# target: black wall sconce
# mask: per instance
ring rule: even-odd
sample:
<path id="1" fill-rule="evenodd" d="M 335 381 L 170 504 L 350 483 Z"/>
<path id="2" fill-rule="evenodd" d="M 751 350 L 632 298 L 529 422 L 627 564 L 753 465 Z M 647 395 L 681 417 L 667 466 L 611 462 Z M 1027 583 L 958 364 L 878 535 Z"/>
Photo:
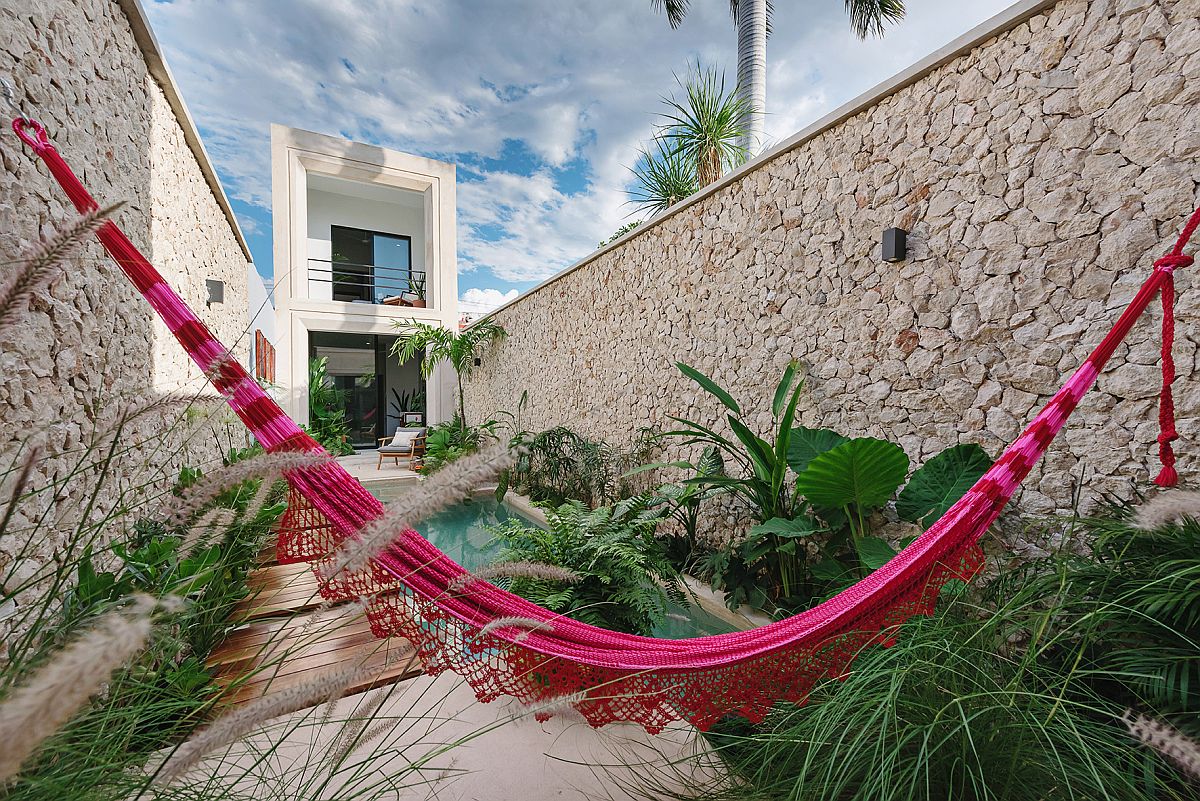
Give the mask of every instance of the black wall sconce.
<path id="1" fill-rule="evenodd" d="M 476 356 L 473 360 L 473 365 L 477 367 L 482 365 L 481 364 L 481 358 Z"/>
<path id="2" fill-rule="evenodd" d="M 224 302 L 224 282 L 212 279 L 206 279 L 207 298 L 206 307 L 210 307 L 214 304 L 219 304 Z"/>
<path id="3" fill-rule="evenodd" d="M 894 227 L 884 230 L 882 238 L 882 257 L 885 262 L 897 262 L 904 261 L 907 256 L 907 247 L 906 243 L 907 233 L 904 229 Z"/>

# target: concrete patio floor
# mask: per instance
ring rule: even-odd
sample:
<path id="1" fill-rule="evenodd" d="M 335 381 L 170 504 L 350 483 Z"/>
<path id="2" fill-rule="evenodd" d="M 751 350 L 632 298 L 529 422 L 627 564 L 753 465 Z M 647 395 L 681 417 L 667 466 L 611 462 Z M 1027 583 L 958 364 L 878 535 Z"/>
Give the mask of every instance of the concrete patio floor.
<path id="1" fill-rule="evenodd" d="M 394 498 L 398 491 L 417 482 L 420 475 L 407 467 L 408 460 L 401 457 L 399 467 L 392 458 L 385 458 L 381 467 L 379 463 L 378 451 L 371 449 L 336 458 L 338 463 L 377 497 L 386 502 Z"/>
<path id="2" fill-rule="evenodd" d="M 346 797 L 436 799 L 451 801 L 518 799 L 525 801 L 601 798 L 613 800 L 654 797 L 653 787 L 696 788 L 713 781 L 715 758 L 693 728 L 679 723 L 653 738 L 636 725 L 615 724 L 597 730 L 578 720 L 558 718 L 539 724 L 529 711 L 510 701 L 481 704 L 460 677 L 449 673 L 436 677 L 422 676 L 394 686 L 342 699 L 326 721 L 324 706 L 276 719 L 260 732 L 238 743 L 224 758 L 210 760 L 207 768 L 252 797 L 342 798 Z M 329 776 L 328 755 L 337 751 L 344 721 L 377 702 L 382 695 L 385 699 L 365 731 L 372 731 L 384 720 L 382 736 L 352 752 L 335 774 Z M 634 790 L 638 775 L 655 777 L 641 795 Z"/>

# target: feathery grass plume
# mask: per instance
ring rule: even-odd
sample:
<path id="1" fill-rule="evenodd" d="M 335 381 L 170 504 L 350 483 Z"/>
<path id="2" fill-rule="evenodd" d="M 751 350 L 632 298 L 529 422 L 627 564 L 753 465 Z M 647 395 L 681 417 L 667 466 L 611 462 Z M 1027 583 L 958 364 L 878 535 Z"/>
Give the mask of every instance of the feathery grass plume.
<path id="1" fill-rule="evenodd" d="M 31 477 L 34 467 L 43 454 L 40 447 L 35 446 L 28 449 L 20 468 L 12 482 L 8 500 L 3 513 L 0 517 L 0 534 L 6 531 L 9 523 L 14 515 L 20 499 Z"/>
<path id="2" fill-rule="evenodd" d="M 1133 525 L 1137 528 L 1149 531 L 1168 525 L 1177 524 L 1185 518 L 1200 519 L 1200 491 L 1163 491 L 1140 506 L 1134 518 Z"/>
<path id="3" fill-rule="evenodd" d="M 363 731 L 372 720 L 387 698 L 387 690 L 381 689 L 374 691 L 373 697 L 365 699 L 365 706 L 355 710 L 347 720 L 342 725 L 337 735 L 330 744 L 326 755 L 329 765 L 338 765 L 349 755 L 360 742 L 359 738 Z"/>
<path id="4" fill-rule="evenodd" d="M 144 647 L 153 628 L 152 615 L 161 604 L 152 597 L 135 596 L 130 606 L 110 612 L 99 618 L 89 630 L 59 651 L 46 663 L 10 692 L 0 705 L 0 742 L 5 746 L 0 751 L 0 784 L 13 777 L 44 740 L 52 735 L 98 692 L 116 669 L 122 666 Z"/>
<path id="5" fill-rule="evenodd" d="M 187 554 L 198 547 L 206 544 L 214 533 L 221 533 L 228 530 L 236 520 L 236 511 L 226 508 L 213 508 L 206 512 L 193 524 L 186 531 L 180 545 L 180 553 Z"/>
<path id="6" fill-rule="evenodd" d="M 581 691 L 567 695 L 558 696 L 526 708 L 539 720 L 545 720 L 555 717 L 571 719 L 586 720 L 582 713 L 577 709 L 577 704 L 587 699 L 587 691 Z"/>
<path id="7" fill-rule="evenodd" d="M 496 578 L 525 578 L 566 583 L 576 583 L 581 579 L 578 574 L 566 568 L 552 564 L 527 561 L 516 561 L 488 565 L 458 577 L 447 586 L 447 592 L 456 592 L 476 581 L 490 581 Z"/>
<path id="8" fill-rule="evenodd" d="M 1121 719 L 1132 736 L 1171 762 L 1191 781 L 1200 783 L 1200 745 L 1167 723 L 1127 709 Z"/>
<path id="9" fill-rule="evenodd" d="M 261 479 L 260 486 L 246 506 L 240 518 L 246 522 L 252 522 L 256 520 L 265 507 L 273 492 L 277 479 L 270 476 Z"/>
<path id="10" fill-rule="evenodd" d="M 167 510 L 166 522 L 170 525 L 181 525 L 185 523 L 223 492 L 248 480 L 258 478 L 265 480 L 269 477 L 273 479 L 286 471 L 311 469 L 331 461 L 329 454 L 322 452 L 286 452 L 282 453 L 265 453 L 228 466 L 204 476 L 181 494 L 171 508 Z"/>
<path id="11" fill-rule="evenodd" d="M 86 241 L 122 204 L 118 203 L 80 216 L 61 225 L 52 236 L 42 238 L 23 254 L 17 267 L 0 282 L 0 331 L 14 324 L 27 312 L 30 300 L 53 285 L 66 271 L 66 260 L 76 253 Z"/>
<path id="12" fill-rule="evenodd" d="M 454 502 L 467 498 L 478 487 L 496 479 L 499 474 L 515 465 L 516 456 L 505 443 L 498 443 L 456 460 L 437 472 L 423 479 L 418 486 L 410 490 L 386 507 L 382 516 L 362 528 L 358 537 L 345 541 L 333 555 L 333 560 L 320 571 L 328 581 L 342 571 L 355 572 L 366 568 L 370 560 L 392 544 L 408 529 Z"/>
<path id="13" fill-rule="evenodd" d="M 519 616 L 504 616 L 493 619 L 480 629 L 479 636 L 485 636 L 503 629 L 517 628 L 522 630 L 512 638 L 512 642 L 519 643 L 525 640 L 530 632 L 540 629 L 552 630 L 554 626 L 550 622 Z"/>
<path id="14" fill-rule="evenodd" d="M 155 784 L 167 785 L 191 771 L 209 753 L 229 746 L 271 719 L 307 708 L 323 702 L 328 703 L 366 673 L 361 666 L 325 672 L 306 682 L 262 697 L 222 716 L 179 746 L 159 767 L 153 779 Z"/>

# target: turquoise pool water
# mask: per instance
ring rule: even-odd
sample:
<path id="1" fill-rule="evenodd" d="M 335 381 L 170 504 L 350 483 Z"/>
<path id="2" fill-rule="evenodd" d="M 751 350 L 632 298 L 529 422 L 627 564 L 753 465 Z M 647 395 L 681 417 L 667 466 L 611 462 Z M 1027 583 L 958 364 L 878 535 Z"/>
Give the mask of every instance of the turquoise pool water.
<path id="1" fill-rule="evenodd" d="M 509 519 L 516 519 L 533 525 L 537 524 L 490 497 L 483 496 L 446 509 L 433 516 L 417 527 L 422 535 L 458 563 L 471 570 L 481 567 L 495 560 L 497 551 L 488 527 L 498 525 Z M 694 604 L 688 608 L 674 607 L 668 610 L 668 619 L 660 629 L 655 631 L 655 636 L 670 638 L 686 638 L 731 631 L 732 627 L 727 622 L 709 614 Z"/>

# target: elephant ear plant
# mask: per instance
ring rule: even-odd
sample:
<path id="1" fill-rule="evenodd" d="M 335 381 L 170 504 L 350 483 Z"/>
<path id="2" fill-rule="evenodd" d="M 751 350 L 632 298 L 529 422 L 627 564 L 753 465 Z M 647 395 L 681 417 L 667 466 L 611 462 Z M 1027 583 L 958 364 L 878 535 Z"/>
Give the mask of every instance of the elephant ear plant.
<path id="1" fill-rule="evenodd" d="M 742 410 L 731 394 L 695 369 L 679 363 L 680 371 L 723 404 L 732 438 L 695 421 L 672 417 L 681 427 L 664 434 L 687 444 L 702 444 L 717 451 L 735 470 L 728 475 L 697 475 L 684 482 L 729 491 L 746 503 L 755 520 L 744 540 L 709 555 L 704 566 L 715 587 L 726 591 L 730 606 L 746 602 L 758 606 L 802 607 L 885 564 L 897 552 L 870 528 L 872 517 L 895 498 L 898 517 L 925 525 L 943 514 L 992 464 L 980 446 L 969 444 L 954 446 L 929 460 L 896 496 L 909 471 L 909 459 L 899 445 L 873 437 L 848 438 L 831 430 L 793 425 L 802 385 L 797 376 L 797 363 L 788 364 L 773 394 L 771 440 L 760 437 L 742 420 Z"/>

